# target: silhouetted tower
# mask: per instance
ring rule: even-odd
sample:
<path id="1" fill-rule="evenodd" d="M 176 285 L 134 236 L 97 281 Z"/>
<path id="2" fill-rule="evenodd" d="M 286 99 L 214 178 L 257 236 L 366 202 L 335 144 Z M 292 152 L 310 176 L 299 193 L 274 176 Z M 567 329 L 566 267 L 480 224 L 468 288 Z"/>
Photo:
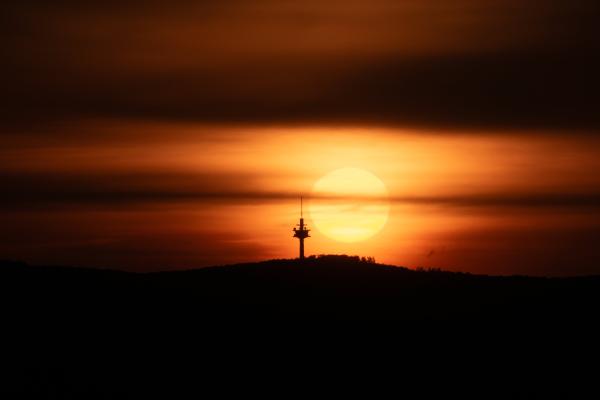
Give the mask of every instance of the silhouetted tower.
<path id="1" fill-rule="evenodd" d="M 301 212 L 300 221 L 297 227 L 293 228 L 294 235 L 293 236 L 299 239 L 299 259 L 302 260 L 304 259 L 304 239 L 310 237 L 309 232 L 310 230 L 304 225 L 302 197 L 301 198 Z"/>

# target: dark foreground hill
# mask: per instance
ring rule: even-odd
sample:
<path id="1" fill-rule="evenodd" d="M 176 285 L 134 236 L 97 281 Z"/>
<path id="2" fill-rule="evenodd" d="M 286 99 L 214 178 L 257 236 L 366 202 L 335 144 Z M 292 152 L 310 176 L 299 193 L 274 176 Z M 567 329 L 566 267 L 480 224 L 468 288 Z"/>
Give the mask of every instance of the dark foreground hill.
<path id="1" fill-rule="evenodd" d="M 0 269 L 0 287 L 5 298 L 13 307 L 13 319 L 24 315 L 68 320 L 104 319 L 108 325 L 120 317 L 129 322 L 131 316 L 156 320 L 166 319 L 189 318 L 188 322 L 215 321 L 226 323 L 253 320 L 265 322 L 286 321 L 373 321 L 394 322 L 425 321 L 533 323 L 538 322 L 593 322 L 600 299 L 600 277 L 561 278 L 499 277 L 447 272 L 437 270 L 419 271 L 378 264 L 357 257 L 343 256 L 321 256 L 304 260 L 278 260 L 184 271 L 140 274 L 116 271 L 3 263 Z"/>
<path id="2" fill-rule="evenodd" d="M 562 278 L 497 277 L 435 271 L 418 271 L 372 263 L 357 257 L 323 256 L 303 261 L 279 260 L 185 271 L 139 274 L 115 271 L 2 263 L 0 270 L 3 358 L 11 360 L 6 382 L 0 388 L 76 393 L 72 398 L 103 398 L 124 388 L 130 393 L 151 392 L 161 386 L 169 398 L 184 382 L 197 390 L 217 381 L 220 390 L 266 381 L 271 389 L 276 382 L 289 382 L 295 392 L 314 382 L 309 374 L 324 373 L 331 385 L 334 371 L 344 373 L 343 387 L 357 383 L 376 370 L 377 379 L 383 376 L 394 385 L 401 380 L 397 367 L 426 372 L 434 365 L 448 374 L 461 362 L 488 375 L 491 367 L 499 368 L 502 380 L 482 397 L 490 398 L 502 388 L 512 388 L 515 380 L 507 376 L 519 372 L 529 383 L 533 372 L 544 371 L 544 384 L 535 388 L 556 393 L 547 383 L 553 372 L 582 365 L 575 357 L 590 356 L 596 339 L 600 292 L 600 277 Z M 364 396 L 372 397 L 374 388 L 370 386 Z"/>

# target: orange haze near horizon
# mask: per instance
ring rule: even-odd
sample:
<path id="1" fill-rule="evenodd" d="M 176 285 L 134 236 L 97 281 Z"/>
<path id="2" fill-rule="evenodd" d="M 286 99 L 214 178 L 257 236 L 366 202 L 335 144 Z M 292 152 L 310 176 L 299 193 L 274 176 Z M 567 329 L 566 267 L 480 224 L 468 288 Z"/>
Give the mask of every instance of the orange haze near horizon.
<path id="1" fill-rule="evenodd" d="M 16 259 L 38 264 L 61 264 L 147 271 L 177 269 L 296 256 L 298 244 L 290 231 L 298 221 L 298 198 L 303 194 L 310 204 L 314 183 L 332 171 L 345 167 L 367 171 L 382 181 L 390 203 L 381 205 L 379 222 L 365 224 L 364 242 L 344 243 L 325 237 L 307 213 L 312 235 L 306 242 L 306 254 L 343 253 L 374 257 L 380 262 L 411 267 L 428 267 L 491 274 L 574 275 L 600 274 L 600 88 L 600 29 L 597 0 L 327 0 L 79 1 L 5 0 L 0 38 L 2 93 L 0 97 L 0 259 Z M 346 192 L 348 205 L 357 206 Z"/>
<path id="2" fill-rule="evenodd" d="M 373 127 L 295 126 L 248 127 L 112 121 L 103 123 L 86 121 L 76 126 L 61 127 L 62 136 L 59 141 L 21 136 L 11 138 L 11 148 L 3 146 L 0 155 L 6 175 L 22 176 L 21 198 L 3 200 L 11 213 L 2 215 L 11 233 L 0 244 L 3 256 L 38 263 L 67 264 L 142 270 L 174 269 L 297 256 L 297 243 L 290 230 L 299 218 L 298 196 L 309 197 L 313 185 L 320 177 L 337 168 L 352 167 L 368 170 L 382 180 L 389 191 L 390 211 L 388 223 L 375 236 L 357 243 L 340 243 L 324 236 L 306 216 L 312 236 L 306 243 L 307 254 L 340 253 L 373 256 L 380 262 L 411 267 L 434 267 L 478 273 L 577 274 L 595 272 L 594 266 L 583 261 L 593 244 L 585 236 L 600 229 L 597 205 L 587 200 L 600 186 L 600 175 L 586 172 L 600 169 L 600 141 L 590 136 L 566 137 L 549 133 L 524 135 L 492 133 L 480 134 Z M 94 129 L 93 139 L 102 135 L 102 142 L 68 133 L 78 131 Z M 572 270 L 564 270 L 564 263 L 572 264 Z"/>

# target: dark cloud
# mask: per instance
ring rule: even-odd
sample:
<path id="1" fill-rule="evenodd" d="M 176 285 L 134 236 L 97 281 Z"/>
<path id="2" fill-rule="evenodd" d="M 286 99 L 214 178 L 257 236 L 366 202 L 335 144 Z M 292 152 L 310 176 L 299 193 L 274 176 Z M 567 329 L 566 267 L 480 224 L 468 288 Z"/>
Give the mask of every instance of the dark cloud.
<path id="1" fill-rule="evenodd" d="M 595 18 L 598 14 L 595 0 L 546 0 L 533 2 L 460 0 L 405 2 L 341 2 L 211 1 L 142 2 L 129 0 L 121 2 L 9 2 L 2 30 L 3 123 L 5 127 L 51 120 L 90 117 L 157 119 L 226 123 L 363 123 L 466 127 L 568 129 L 598 130 L 600 98 L 600 32 Z"/>
<path id="2" fill-rule="evenodd" d="M 240 173 L 235 174 L 213 173 L 167 173 L 163 172 L 147 173 L 124 172 L 118 173 L 89 173 L 79 174 L 74 172 L 58 174 L 52 173 L 36 173 L 18 172 L 0 174 L 0 186 L 6 188 L 0 202 L 5 207 L 15 209 L 36 209 L 85 207 L 85 206 L 113 208 L 120 206 L 130 207 L 143 204 L 150 205 L 181 202 L 245 202 L 281 199 L 287 196 L 280 193 L 274 194 L 257 190 L 257 176 Z"/>
<path id="3" fill-rule="evenodd" d="M 264 203 L 298 199 L 298 193 L 261 188 L 259 175 L 249 174 L 205 173 L 163 173 L 159 172 L 131 173 L 91 173 L 85 174 L 71 173 L 55 174 L 17 172 L 0 174 L 0 187 L 6 188 L 0 200 L 0 204 L 6 210 L 49 209 L 53 208 L 68 209 L 86 207 L 114 209 L 118 207 L 132 207 L 182 203 L 235 204 Z M 591 190 L 568 192 L 563 189 L 552 192 L 526 192 L 512 191 L 493 193 L 466 193 L 458 195 L 418 196 L 392 196 L 390 202 L 440 207 L 503 209 L 546 209 L 600 212 L 600 191 Z M 341 198 L 332 194 L 311 198 L 323 200 L 337 200 Z M 347 200 L 353 200 L 347 196 L 342 196 Z"/>

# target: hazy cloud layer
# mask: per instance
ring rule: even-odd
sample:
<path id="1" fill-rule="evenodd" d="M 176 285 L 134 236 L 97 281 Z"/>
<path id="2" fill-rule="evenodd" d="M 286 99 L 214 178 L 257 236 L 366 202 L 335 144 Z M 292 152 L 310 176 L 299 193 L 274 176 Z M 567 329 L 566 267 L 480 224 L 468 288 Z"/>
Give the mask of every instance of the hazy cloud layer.
<path id="1" fill-rule="evenodd" d="M 270 188 L 260 189 L 257 184 L 259 177 L 254 175 L 215 173 L 208 174 L 188 173 L 157 173 L 110 173 L 80 174 L 8 173 L 0 174 L 0 186 L 8 188 L 0 199 L 0 204 L 5 209 L 33 209 L 93 207 L 113 208 L 118 206 L 129 207 L 144 205 L 150 206 L 185 202 L 214 204 L 237 203 L 264 203 L 298 199 L 298 192 L 277 191 Z M 570 193 L 564 191 L 544 192 L 535 191 L 527 192 L 512 191 L 491 193 L 463 193 L 459 195 L 415 196 L 391 196 L 384 199 L 396 203 L 453 207 L 516 208 L 539 208 L 568 209 L 572 211 L 592 210 L 596 212 L 600 210 L 600 191 L 589 190 Z M 352 198 L 348 196 L 324 195 L 314 196 L 310 198 L 325 200 L 370 200 L 367 198 Z M 377 202 L 381 199 L 370 197 Z"/>
<path id="2" fill-rule="evenodd" d="M 425 214 L 411 229 L 411 214 L 398 223 L 385 254 L 400 265 L 410 252 L 427 255 L 428 265 L 482 272 L 597 273 L 600 199 L 594 154 L 597 138 L 583 135 L 600 133 L 600 14 L 597 0 L 314 0 L 296 1 L 274 0 L 104 0 L 7 0 L 0 7 L 0 58 L 1 211 L 0 256 L 42 263 L 63 263 L 143 269 L 195 266 L 292 255 L 290 228 L 296 218 L 295 210 L 281 211 L 280 220 L 266 222 L 247 210 L 263 203 L 282 203 L 293 200 L 327 169 L 352 161 L 378 166 L 396 188 L 390 201 Z M 349 127 L 364 125 L 367 139 L 326 141 L 328 130 L 311 134 L 312 147 L 294 148 L 307 138 L 307 125 L 321 128 L 328 124 Z M 431 133 L 448 131 L 459 134 L 479 132 L 489 136 L 468 136 L 468 141 L 484 140 L 490 143 L 441 142 Z M 267 144 L 279 131 L 263 129 L 270 125 L 302 125 L 298 130 L 287 129 L 291 143 Z M 396 155 L 373 127 L 390 124 L 399 149 Z M 296 166 L 320 160 L 303 157 L 302 151 L 332 161 L 296 175 Z M 559 139 L 527 147 L 532 136 L 518 136 L 537 132 L 558 134 Z M 519 145 L 498 140 L 509 132 L 520 140 Z M 411 147 L 413 136 L 402 137 L 408 130 L 426 141 Z M 572 259 L 579 270 L 565 268 Z M 405 231 L 414 236 L 402 242 Z M 335 244 L 320 242 L 325 250 Z M 333 151 L 314 152 L 323 146 Z M 237 129 L 212 129 L 223 125 Z M 497 226 L 506 219 L 508 227 Z"/>
<path id="3" fill-rule="evenodd" d="M 118 2 L 32 1 L 9 1 L 5 8 L 1 42 L 3 93 L 3 125 L 7 127 L 51 120 L 87 117 L 112 117 L 239 123 L 372 123 L 450 127 L 561 128 L 596 130 L 600 127 L 600 78 L 600 32 L 596 0 L 545 0 L 525 2 L 513 0 L 377 1 L 202 1 L 146 2 L 131 0 Z"/>

